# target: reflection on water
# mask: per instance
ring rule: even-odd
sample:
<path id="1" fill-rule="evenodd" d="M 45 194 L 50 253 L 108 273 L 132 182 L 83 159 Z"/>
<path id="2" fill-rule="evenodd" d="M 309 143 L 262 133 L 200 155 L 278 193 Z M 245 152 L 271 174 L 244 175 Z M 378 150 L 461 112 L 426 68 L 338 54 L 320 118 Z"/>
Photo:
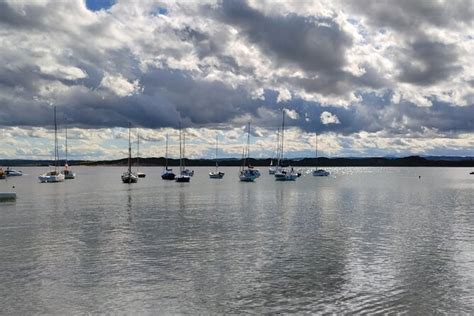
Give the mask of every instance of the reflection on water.
<path id="1" fill-rule="evenodd" d="M 288 313 L 303 312 L 432 314 L 437 313 L 472 313 L 474 304 L 474 223 L 473 200 L 474 178 L 461 168 L 333 168 L 330 178 L 315 178 L 307 173 L 295 182 L 277 182 L 265 173 L 254 183 L 239 183 L 236 168 L 227 168 L 225 179 L 209 181 L 206 168 L 198 168 L 190 184 L 160 180 L 161 167 L 146 169 L 147 177 L 134 184 L 123 184 L 120 180 L 121 168 L 77 168 L 78 179 L 60 184 L 38 184 L 34 175 L 41 173 L 41 169 L 29 168 L 26 176 L 7 182 L 17 187 L 18 202 L 0 204 L 0 284 L 0 311 L 5 314 L 150 312 L 179 313 Z"/>

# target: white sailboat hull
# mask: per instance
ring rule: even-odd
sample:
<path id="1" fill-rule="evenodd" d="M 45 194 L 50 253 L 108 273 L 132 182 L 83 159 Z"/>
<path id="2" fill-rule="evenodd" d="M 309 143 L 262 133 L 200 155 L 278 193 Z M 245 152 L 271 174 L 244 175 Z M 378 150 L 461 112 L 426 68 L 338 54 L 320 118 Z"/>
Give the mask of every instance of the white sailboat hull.
<path id="1" fill-rule="evenodd" d="M 138 180 L 138 176 L 133 173 L 126 172 L 122 174 L 121 178 L 123 183 L 137 183 Z"/>
<path id="2" fill-rule="evenodd" d="M 313 176 L 318 176 L 320 177 L 329 176 L 330 173 L 328 171 L 321 169 L 317 169 L 319 170 L 315 170 L 312 172 Z"/>
<path id="3" fill-rule="evenodd" d="M 171 168 L 165 168 L 161 176 L 162 179 L 165 180 L 174 180 L 176 176 L 173 172 Z"/>
<path id="4" fill-rule="evenodd" d="M 66 169 L 62 172 L 64 175 L 65 179 L 69 180 L 70 179 L 75 179 L 76 175 L 75 173 L 70 170 Z"/>
<path id="5" fill-rule="evenodd" d="M 209 173 L 209 177 L 212 179 L 222 179 L 224 177 L 224 173 L 219 171 L 215 171 L 217 172 L 211 172 Z"/>
<path id="6" fill-rule="evenodd" d="M 275 173 L 275 180 L 278 181 L 294 181 L 298 178 L 298 174 L 291 172 L 277 172 L 279 173 Z"/>
<path id="7" fill-rule="evenodd" d="M 17 176 L 21 176 L 24 174 L 20 171 L 9 169 L 8 168 L 5 172 L 5 173 L 7 177 Z"/>
<path id="8" fill-rule="evenodd" d="M 48 173 L 42 175 L 38 177 L 41 183 L 51 183 L 64 182 L 65 178 L 64 174 L 60 173 L 54 174 L 48 172 Z"/>
<path id="9" fill-rule="evenodd" d="M 240 181 L 247 182 L 251 182 L 255 181 L 255 179 L 259 177 L 260 173 L 255 171 L 257 170 L 250 169 L 246 169 L 242 171 L 241 171 L 239 175 L 239 177 Z"/>
<path id="10" fill-rule="evenodd" d="M 184 170 L 183 170 L 182 174 L 187 176 L 192 177 L 194 174 L 194 170 L 186 169 Z"/>
<path id="11" fill-rule="evenodd" d="M 190 182 L 190 176 L 182 174 L 182 175 L 177 176 L 175 179 L 176 182 Z"/>

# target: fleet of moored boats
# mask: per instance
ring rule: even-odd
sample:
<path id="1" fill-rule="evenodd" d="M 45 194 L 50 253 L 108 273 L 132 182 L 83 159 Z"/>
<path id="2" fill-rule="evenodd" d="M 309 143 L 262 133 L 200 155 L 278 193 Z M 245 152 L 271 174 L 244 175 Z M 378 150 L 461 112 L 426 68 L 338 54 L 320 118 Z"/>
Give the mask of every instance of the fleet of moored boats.
<path id="1" fill-rule="evenodd" d="M 67 126 L 65 130 L 66 134 L 65 151 L 66 155 L 65 164 L 62 171 L 59 167 L 59 155 L 57 131 L 56 108 L 54 108 L 54 166 L 50 166 L 50 170 L 38 177 L 41 183 L 50 183 L 63 182 L 70 179 L 75 179 L 76 175 L 71 169 L 68 164 L 67 156 L 68 152 L 67 135 Z M 276 165 L 273 165 L 273 158 L 267 172 L 274 177 L 276 181 L 295 181 L 302 174 L 290 166 L 283 167 L 284 155 L 284 141 L 285 113 L 283 110 L 281 133 L 279 128 L 277 132 Z M 177 182 L 190 182 L 191 177 L 194 175 L 194 170 L 187 169 L 185 166 L 185 136 L 180 125 L 179 132 L 179 144 L 180 160 L 179 173 L 177 176 L 168 165 L 168 135 L 166 135 L 166 145 L 165 166 L 161 175 L 162 180 L 173 180 Z M 250 123 L 248 123 L 247 130 L 247 144 L 243 151 L 242 158 L 243 163 L 240 168 L 239 173 L 239 180 L 243 182 L 254 182 L 261 175 L 259 170 L 250 165 L 249 161 L 250 143 Z M 137 183 L 139 178 L 144 178 L 146 175 L 142 172 L 132 172 L 131 126 L 129 123 L 129 129 L 128 166 L 127 170 L 122 174 L 121 179 L 123 183 Z M 209 172 L 209 179 L 223 179 L 225 172 L 219 171 L 218 156 L 218 139 L 216 135 L 215 160 L 215 170 Z M 0 179 L 23 175 L 22 171 L 15 170 L 8 167 L 5 171 L 0 167 Z M 312 171 L 312 176 L 322 177 L 326 177 L 330 175 L 329 171 L 317 168 Z M 0 200 L 16 199 L 16 193 L 13 192 L 0 192 Z M 139 145 L 139 137 L 138 135 L 137 148 L 137 170 L 139 163 L 138 159 Z M 316 159 L 318 156 L 318 143 L 316 134 L 315 148 L 316 146 Z M 474 171 L 469 173 L 473 175 Z"/>

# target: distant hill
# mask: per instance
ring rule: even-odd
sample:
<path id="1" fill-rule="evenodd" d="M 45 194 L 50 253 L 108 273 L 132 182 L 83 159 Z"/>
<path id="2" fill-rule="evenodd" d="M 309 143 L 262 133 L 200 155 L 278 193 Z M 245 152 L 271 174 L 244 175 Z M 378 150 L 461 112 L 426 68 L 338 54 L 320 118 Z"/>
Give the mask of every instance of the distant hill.
<path id="1" fill-rule="evenodd" d="M 321 157 L 317 158 L 301 158 L 285 160 L 283 165 L 304 166 L 318 166 L 323 167 L 342 166 L 363 166 L 388 167 L 392 166 L 423 167 L 474 167 L 474 157 L 430 157 L 411 156 L 402 158 L 386 157 L 352 157 L 330 158 Z M 127 158 L 122 159 L 93 161 L 79 160 L 68 161 L 69 165 L 104 166 L 123 166 L 127 165 Z M 46 166 L 54 164 L 49 160 L 24 160 L 12 159 L 10 160 L 0 160 L 0 166 Z M 140 158 L 140 166 L 165 166 L 165 158 L 160 157 L 158 158 Z M 216 162 L 212 159 L 185 159 L 186 166 L 214 166 Z M 219 166 L 238 166 L 242 164 L 242 159 L 230 158 L 219 160 Z M 254 159 L 250 158 L 249 163 L 254 166 L 270 166 L 270 158 L 264 159 Z M 177 159 L 168 159 L 169 166 L 179 166 L 179 160 Z M 59 164 L 64 166 L 64 161 Z"/>

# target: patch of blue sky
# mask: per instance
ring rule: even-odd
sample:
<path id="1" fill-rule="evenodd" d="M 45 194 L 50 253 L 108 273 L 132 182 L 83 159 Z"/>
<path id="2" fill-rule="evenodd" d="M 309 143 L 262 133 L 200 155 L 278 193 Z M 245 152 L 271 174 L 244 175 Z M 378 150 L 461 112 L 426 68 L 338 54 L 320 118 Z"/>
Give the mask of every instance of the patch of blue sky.
<path id="1" fill-rule="evenodd" d="M 159 6 L 155 6 L 151 11 L 150 14 L 154 16 L 161 15 L 168 15 L 169 12 L 167 8 Z"/>
<path id="2" fill-rule="evenodd" d="M 116 2 L 116 0 L 86 0 L 86 6 L 89 10 L 94 11 L 107 10 L 113 6 Z"/>

